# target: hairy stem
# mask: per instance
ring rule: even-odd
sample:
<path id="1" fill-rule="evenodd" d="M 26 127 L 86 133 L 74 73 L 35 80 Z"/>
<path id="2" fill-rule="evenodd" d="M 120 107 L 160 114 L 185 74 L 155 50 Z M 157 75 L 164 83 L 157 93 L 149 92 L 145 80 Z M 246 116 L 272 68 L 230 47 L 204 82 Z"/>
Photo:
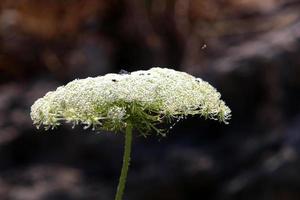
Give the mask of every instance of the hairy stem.
<path id="1" fill-rule="evenodd" d="M 122 168 L 118 186 L 115 198 L 115 200 L 122 200 L 123 195 L 125 187 L 128 171 L 129 167 L 131 150 L 132 142 L 132 124 L 130 123 L 128 123 L 126 129 L 125 140 L 124 151 Z"/>

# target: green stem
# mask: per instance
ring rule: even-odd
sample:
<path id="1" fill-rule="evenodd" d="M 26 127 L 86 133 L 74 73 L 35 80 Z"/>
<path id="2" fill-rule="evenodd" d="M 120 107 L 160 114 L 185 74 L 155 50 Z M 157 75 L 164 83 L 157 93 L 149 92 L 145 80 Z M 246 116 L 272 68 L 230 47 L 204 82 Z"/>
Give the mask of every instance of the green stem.
<path id="1" fill-rule="evenodd" d="M 132 124 L 130 123 L 128 123 L 126 129 L 125 140 L 124 151 L 122 168 L 118 186 L 115 198 L 115 200 L 122 200 L 122 197 L 124 192 L 127 176 L 129 167 L 131 150 L 132 142 Z"/>

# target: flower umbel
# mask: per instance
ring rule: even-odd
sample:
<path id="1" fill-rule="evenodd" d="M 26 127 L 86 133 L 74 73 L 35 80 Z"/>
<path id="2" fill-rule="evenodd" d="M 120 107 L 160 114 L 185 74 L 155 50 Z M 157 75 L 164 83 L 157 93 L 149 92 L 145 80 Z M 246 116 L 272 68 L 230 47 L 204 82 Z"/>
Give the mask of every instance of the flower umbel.
<path id="1" fill-rule="evenodd" d="M 96 129 L 100 129 L 118 132 L 125 130 L 126 124 L 129 120 L 133 127 L 138 130 L 141 134 L 145 134 L 152 130 L 162 131 L 156 128 L 157 124 L 166 121 L 170 122 L 173 118 L 184 117 L 190 115 L 200 115 L 210 119 L 218 120 L 226 123 L 231 115 L 231 111 L 220 98 L 220 93 L 208 83 L 187 73 L 165 68 L 151 68 L 150 70 L 144 71 L 136 71 L 129 74 L 109 74 L 93 78 L 79 79 L 71 82 L 64 86 L 59 87 L 54 91 L 48 92 L 44 97 L 37 100 L 31 108 L 31 117 L 34 123 L 37 127 L 44 126 L 46 129 L 55 127 L 59 125 L 63 122 L 70 122 L 75 125 L 80 124 Z"/>
<path id="2" fill-rule="evenodd" d="M 231 114 L 230 110 L 221 99 L 220 93 L 208 83 L 187 73 L 165 68 L 153 68 L 146 71 L 138 71 L 130 73 L 110 74 L 93 78 L 82 79 L 73 81 L 64 86 L 58 87 L 56 91 L 48 92 L 44 97 L 37 100 L 31 107 L 31 117 L 34 123 L 38 128 L 43 125 L 46 129 L 55 127 L 64 122 L 70 122 L 74 125 L 83 124 L 85 128 L 99 129 L 117 132 L 121 131 L 125 133 L 125 139 L 123 163 L 115 200 L 122 200 L 129 167 L 132 139 L 132 130 L 135 129 L 141 134 L 145 136 L 152 130 L 165 136 L 165 131 L 158 128 L 158 124 L 165 122 L 177 121 L 189 115 L 199 115 L 211 119 L 218 120 L 225 123 L 230 119 Z"/>

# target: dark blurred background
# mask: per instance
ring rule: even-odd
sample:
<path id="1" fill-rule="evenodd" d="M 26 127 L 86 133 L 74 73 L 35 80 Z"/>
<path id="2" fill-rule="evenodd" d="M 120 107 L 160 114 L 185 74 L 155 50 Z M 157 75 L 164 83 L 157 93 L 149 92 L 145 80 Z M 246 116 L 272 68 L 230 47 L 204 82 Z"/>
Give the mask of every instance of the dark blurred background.
<path id="1" fill-rule="evenodd" d="M 110 72 L 118 72 L 122 69 L 129 71 L 148 69 L 154 66 L 163 66 L 187 72 L 207 80 L 218 89 L 234 114 L 229 126 L 196 117 L 177 123 L 166 138 L 148 137 L 134 137 L 134 143 L 131 168 L 129 174 L 125 200 L 189 200 L 193 199 L 224 200 L 299 200 L 300 194 L 300 0 L 87 0 L 0 0 L 0 200 L 113 200 L 121 166 L 124 140 L 121 134 L 98 133 L 78 127 L 73 130 L 67 125 L 51 131 L 36 130 L 29 117 L 30 107 L 35 100 L 51 90 L 76 78 L 103 75 Z"/>

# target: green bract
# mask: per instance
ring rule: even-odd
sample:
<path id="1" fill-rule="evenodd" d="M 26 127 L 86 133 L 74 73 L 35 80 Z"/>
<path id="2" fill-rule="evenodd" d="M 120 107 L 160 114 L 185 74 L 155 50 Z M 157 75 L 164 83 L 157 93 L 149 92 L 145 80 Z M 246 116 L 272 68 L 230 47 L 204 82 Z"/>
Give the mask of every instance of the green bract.
<path id="1" fill-rule="evenodd" d="M 109 74 L 93 78 L 79 79 L 71 82 L 64 86 L 59 87 L 54 91 L 48 92 L 44 97 L 37 100 L 31 108 L 31 117 L 35 125 L 39 127 L 42 125 L 47 129 L 61 124 L 61 122 L 72 122 L 74 125 L 81 124 L 85 125 L 85 128 L 91 127 L 95 129 L 100 129 L 112 131 L 125 131 L 126 123 L 131 123 L 134 128 L 144 135 L 153 130 L 163 134 L 163 130 L 157 128 L 158 124 L 165 121 L 170 122 L 174 119 L 184 117 L 190 115 L 199 115 L 227 123 L 231 115 L 231 111 L 220 98 L 222 96 L 210 84 L 200 79 L 186 73 L 164 68 L 151 68 L 150 70 L 144 71 L 136 71 L 129 74 Z"/>

